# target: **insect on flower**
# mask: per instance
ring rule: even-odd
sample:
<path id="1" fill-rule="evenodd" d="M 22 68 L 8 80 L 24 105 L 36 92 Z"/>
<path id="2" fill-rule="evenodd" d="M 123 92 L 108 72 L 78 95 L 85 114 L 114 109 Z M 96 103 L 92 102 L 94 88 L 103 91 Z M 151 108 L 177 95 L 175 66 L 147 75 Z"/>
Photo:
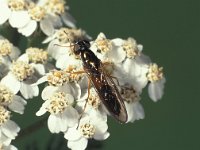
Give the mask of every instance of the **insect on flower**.
<path id="1" fill-rule="evenodd" d="M 90 45 L 89 41 L 85 40 L 82 40 L 77 42 L 73 45 L 74 47 L 74 54 L 80 56 L 83 64 L 84 72 L 88 74 L 89 79 L 88 90 L 88 98 L 89 96 L 90 81 L 91 81 L 97 92 L 101 100 L 111 115 L 117 120 L 121 123 L 125 123 L 127 120 L 127 112 L 122 98 L 113 80 L 112 81 L 112 77 L 105 73 L 102 62 L 97 57 L 90 49 Z M 86 108 L 87 100 L 86 102 L 85 106 Z"/>

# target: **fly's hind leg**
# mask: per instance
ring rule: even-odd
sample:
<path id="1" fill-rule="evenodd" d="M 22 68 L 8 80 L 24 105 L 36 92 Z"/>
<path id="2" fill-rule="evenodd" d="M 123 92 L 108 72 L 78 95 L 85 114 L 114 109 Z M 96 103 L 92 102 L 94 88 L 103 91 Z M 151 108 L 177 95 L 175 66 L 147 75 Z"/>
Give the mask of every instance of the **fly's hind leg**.
<path id="1" fill-rule="evenodd" d="M 86 109 L 86 108 L 90 94 L 90 89 L 91 81 L 92 80 L 88 79 L 88 95 L 86 101 L 84 105 L 83 110 L 80 115 L 77 128 L 79 127 L 79 124 L 82 117 Z"/>

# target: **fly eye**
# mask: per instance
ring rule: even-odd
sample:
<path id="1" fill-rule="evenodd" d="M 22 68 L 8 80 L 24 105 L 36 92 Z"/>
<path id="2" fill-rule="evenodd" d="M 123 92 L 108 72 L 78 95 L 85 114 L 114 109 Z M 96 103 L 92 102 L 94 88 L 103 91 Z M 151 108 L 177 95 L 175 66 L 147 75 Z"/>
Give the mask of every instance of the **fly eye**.
<path id="1" fill-rule="evenodd" d="M 77 44 L 75 44 L 74 47 L 74 53 L 75 55 L 79 55 L 80 53 L 80 46 Z"/>
<path id="2" fill-rule="evenodd" d="M 86 40 L 82 41 L 84 42 L 85 46 L 89 48 L 90 46 L 90 42 Z"/>

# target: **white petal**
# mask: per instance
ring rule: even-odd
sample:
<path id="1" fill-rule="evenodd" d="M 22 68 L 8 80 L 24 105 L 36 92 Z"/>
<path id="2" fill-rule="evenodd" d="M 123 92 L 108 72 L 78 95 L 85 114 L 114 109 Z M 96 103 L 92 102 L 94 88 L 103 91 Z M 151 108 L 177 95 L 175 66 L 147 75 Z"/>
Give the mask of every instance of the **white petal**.
<path id="1" fill-rule="evenodd" d="M 145 115 L 144 110 L 142 106 L 139 102 L 136 102 L 133 109 L 134 109 L 136 117 L 136 120 L 143 119 L 144 119 Z"/>
<path id="2" fill-rule="evenodd" d="M 43 83 L 47 81 L 47 76 L 44 76 L 39 79 L 37 79 L 39 80 L 35 83 L 31 85 L 38 85 Z"/>
<path id="3" fill-rule="evenodd" d="M 124 40 L 119 38 L 116 38 L 111 40 L 114 44 L 114 45 L 118 46 L 122 46 L 124 42 Z"/>
<path id="4" fill-rule="evenodd" d="M 8 106 L 11 110 L 18 113 L 23 114 L 24 112 L 25 107 L 24 107 L 27 103 L 23 98 L 17 95 L 14 95 L 12 103 Z"/>
<path id="5" fill-rule="evenodd" d="M 43 41 L 42 42 L 43 44 L 48 43 L 54 39 L 55 39 L 55 35 L 54 34 L 49 36 Z"/>
<path id="6" fill-rule="evenodd" d="M 77 83 L 71 83 L 70 85 L 71 91 L 72 96 L 73 94 L 74 99 L 77 99 L 75 100 L 80 99 L 81 95 L 81 89 L 79 84 Z"/>
<path id="7" fill-rule="evenodd" d="M 17 94 L 20 89 L 21 83 L 14 77 L 15 76 L 10 73 L 8 73 L 8 75 L 4 77 L 1 81 L 1 83 L 5 85 L 15 94 Z"/>
<path id="8" fill-rule="evenodd" d="M 48 127 L 50 131 L 50 132 L 55 133 L 57 133 L 61 130 L 58 130 L 57 125 L 57 117 L 54 115 L 50 115 L 48 119 L 48 123 L 47 121 L 48 125 Z"/>
<path id="9" fill-rule="evenodd" d="M 75 28 L 76 26 L 75 27 L 76 20 L 67 12 L 63 14 L 62 13 L 61 17 L 63 21 L 68 27 Z"/>
<path id="10" fill-rule="evenodd" d="M 52 41 L 51 41 L 48 46 L 48 54 L 52 56 L 53 58 L 58 59 L 60 56 L 65 55 L 66 55 L 66 56 L 67 58 L 69 57 L 65 54 L 67 54 L 67 52 L 71 49 L 68 47 L 65 48 L 65 46 L 69 46 L 69 44 L 62 44 L 62 46 L 58 46 L 60 45 L 60 42 L 56 39 Z"/>
<path id="11" fill-rule="evenodd" d="M 40 116 L 46 113 L 47 111 L 46 107 L 47 108 L 48 108 L 51 102 L 51 101 L 48 100 L 44 102 L 41 107 L 36 113 L 36 116 Z"/>
<path id="12" fill-rule="evenodd" d="M 50 97 L 56 92 L 58 88 L 53 86 L 48 86 L 44 88 L 41 95 L 42 99 L 45 100 L 49 99 L 49 97 Z"/>
<path id="13" fill-rule="evenodd" d="M 103 133 L 105 134 L 95 134 L 94 137 L 95 140 L 103 140 L 107 139 L 110 135 L 110 133 L 108 132 Z"/>
<path id="14" fill-rule="evenodd" d="M 72 127 L 74 128 L 69 128 L 67 132 L 65 132 L 64 137 L 66 139 L 70 141 L 74 141 L 80 139 L 81 138 L 81 134 L 80 133 L 76 128 L 77 127 Z"/>
<path id="15" fill-rule="evenodd" d="M 10 19 L 9 17 L 9 22 L 12 27 L 19 28 L 25 26 L 30 20 L 30 19 L 29 15 L 27 11 L 13 11 L 11 14 Z"/>
<path id="16" fill-rule="evenodd" d="M 69 84 L 64 84 L 64 85 L 57 88 L 58 90 L 58 91 L 66 93 L 71 93 L 71 89 Z M 74 97 L 70 94 L 68 95 L 66 95 L 67 100 L 69 97 L 70 101 L 74 102 L 72 101 L 74 101 Z"/>
<path id="17" fill-rule="evenodd" d="M 66 120 L 69 127 L 73 127 L 74 126 L 78 123 L 79 115 L 77 111 L 77 110 L 70 106 L 69 105 L 67 109 L 66 107 L 66 109 L 62 116 L 64 120 Z"/>
<path id="18" fill-rule="evenodd" d="M 9 146 L 3 147 L 3 150 L 17 150 L 17 148 L 16 147 L 12 145 L 7 145 Z"/>
<path id="19" fill-rule="evenodd" d="M 71 65 L 80 66 L 80 61 L 72 57 L 69 57 L 69 56 L 65 54 L 66 55 L 63 55 L 59 57 L 58 58 L 56 63 L 56 67 L 61 69 L 65 69 L 69 66 Z"/>
<path id="20" fill-rule="evenodd" d="M 44 19 L 40 21 L 40 27 L 44 34 L 46 34 L 48 36 L 52 35 L 54 33 L 54 29 L 53 25 L 49 19 L 50 18 L 44 18 Z"/>
<path id="21" fill-rule="evenodd" d="M 0 132 L 0 143 L 2 144 L 3 143 L 5 145 L 9 145 L 11 143 L 11 139 L 4 134 L 5 133 Z"/>
<path id="22" fill-rule="evenodd" d="M 63 132 L 65 132 L 66 131 L 68 127 L 65 125 L 64 127 L 63 123 L 63 119 L 62 121 L 60 114 L 56 115 L 50 115 L 48 119 L 48 127 L 50 131 L 50 132 L 54 133 L 58 133 L 62 131 Z"/>
<path id="23" fill-rule="evenodd" d="M 31 64 L 34 68 L 40 75 L 44 75 L 45 73 L 45 69 L 43 64 L 35 64 L 33 63 Z"/>
<path id="24" fill-rule="evenodd" d="M 12 60 L 16 60 L 19 56 L 21 52 L 17 47 L 13 46 L 12 50 L 10 55 L 9 55 Z"/>
<path id="25" fill-rule="evenodd" d="M 142 53 L 141 52 L 140 56 L 135 57 L 136 62 L 141 65 L 145 65 L 146 64 L 147 65 L 151 63 L 151 61 L 150 57 L 145 55 Z"/>
<path id="26" fill-rule="evenodd" d="M 165 78 L 162 79 L 162 80 L 155 82 L 149 84 L 148 91 L 150 98 L 155 102 L 156 102 L 160 99 L 161 99 L 164 93 L 164 88 Z"/>
<path id="27" fill-rule="evenodd" d="M 20 57 L 19 56 L 17 60 L 19 61 L 23 61 L 24 62 L 29 63 L 29 59 L 27 54 L 26 53 L 22 54 Z"/>
<path id="28" fill-rule="evenodd" d="M 102 119 L 101 118 L 100 114 L 96 114 L 98 115 L 91 117 L 93 118 L 92 121 L 95 125 L 96 129 L 95 134 L 102 134 L 106 132 L 108 128 L 107 122 Z M 104 117 L 103 115 L 102 118 Z"/>
<path id="29" fill-rule="evenodd" d="M 126 109 L 128 114 L 128 118 L 127 122 L 134 122 L 135 120 L 144 119 L 145 116 L 143 107 L 142 106 L 139 102 L 129 103 L 125 102 Z"/>
<path id="30" fill-rule="evenodd" d="M 118 63 L 122 62 L 125 58 L 126 57 L 126 53 L 123 49 L 122 47 L 115 46 L 113 43 L 112 49 L 113 50 L 109 51 L 108 56 L 110 58 L 114 61 L 112 62 Z"/>
<path id="31" fill-rule="evenodd" d="M 58 28 L 57 29 L 61 27 L 62 26 L 62 22 L 60 16 L 56 15 L 48 15 L 48 18 L 52 24 L 54 28 Z"/>
<path id="32" fill-rule="evenodd" d="M 73 150 L 85 150 L 87 146 L 88 142 L 89 141 L 85 138 L 81 138 L 81 139 L 74 141 L 68 141 L 68 147 Z"/>
<path id="33" fill-rule="evenodd" d="M 23 82 L 21 82 L 21 86 L 20 91 L 24 98 L 27 99 L 33 98 L 34 96 L 38 96 L 39 94 L 39 89 L 37 85 L 30 85 Z"/>
<path id="34" fill-rule="evenodd" d="M 14 138 L 16 137 L 18 132 L 19 132 L 20 128 L 19 127 L 14 121 L 9 120 L 4 124 L 2 126 L 2 132 L 7 136 L 12 139 L 16 139 Z"/>
<path id="35" fill-rule="evenodd" d="M 6 3 L 1 3 L 0 8 L 0 25 L 1 25 L 7 21 L 11 14 L 11 11 L 8 7 Z"/>
<path id="36" fill-rule="evenodd" d="M 37 26 L 37 22 L 35 20 L 31 20 L 29 23 L 24 26 L 20 28 L 18 28 L 18 32 L 27 37 L 29 36 L 36 30 Z"/>

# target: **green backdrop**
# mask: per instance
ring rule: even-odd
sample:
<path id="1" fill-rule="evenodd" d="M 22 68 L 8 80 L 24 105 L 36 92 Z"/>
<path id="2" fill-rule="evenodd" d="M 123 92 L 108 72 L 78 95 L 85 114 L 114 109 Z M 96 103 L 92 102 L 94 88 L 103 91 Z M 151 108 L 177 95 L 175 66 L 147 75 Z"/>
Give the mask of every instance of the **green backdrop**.
<path id="1" fill-rule="evenodd" d="M 200 54 L 200 2 L 199 0 L 175 0 L 171 1 L 155 0 L 77 0 L 69 0 L 70 12 L 78 20 L 78 26 L 86 30 L 91 36 L 95 38 L 99 32 L 104 32 L 108 38 L 113 38 L 117 37 L 126 38 L 130 36 L 134 37 L 138 42 L 144 45 L 144 52 L 151 57 L 153 61 L 164 67 L 164 71 L 167 80 L 164 97 L 161 101 L 154 103 L 148 98 L 147 91 L 144 91 L 141 101 L 145 110 L 146 116 L 144 120 L 137 121 L 132 124 L 121 125 L 112 119 L 109 119 L 109 130 L 111 135 L 107 140 L 100 143 L 93 143 L 98 147 L 91 149 L 114 150 L 126 149 L 141 150 L 200 150 L 200 97 L 199 99 L 200 91 L 200 59 L 198 59 Z M 47 128 L 43 128 L 30 136 L 27 136 L 16 141 L 14 143 L 20 150 L 27 149 L 34 149 L 44 150 L 46 147 L 46 143 L 50 138 L 52 143 L 60 142 L 59 137 L 52 137 Z M 16 117 L 20 126 L 27 126 L 32 122 L 32 118 L 37 119 L 32 112 L 36 112 L 38 108 L 34 107 L 35 103 L 42 103 L 36 99 L 29 102 L 25 113 L 30 112 L 26 119 L 18 115 Z M 61 146 L 59 150 L 64 149 L 68 148 Z M 40 144 L 37 145 L 38 140 Z"/>

